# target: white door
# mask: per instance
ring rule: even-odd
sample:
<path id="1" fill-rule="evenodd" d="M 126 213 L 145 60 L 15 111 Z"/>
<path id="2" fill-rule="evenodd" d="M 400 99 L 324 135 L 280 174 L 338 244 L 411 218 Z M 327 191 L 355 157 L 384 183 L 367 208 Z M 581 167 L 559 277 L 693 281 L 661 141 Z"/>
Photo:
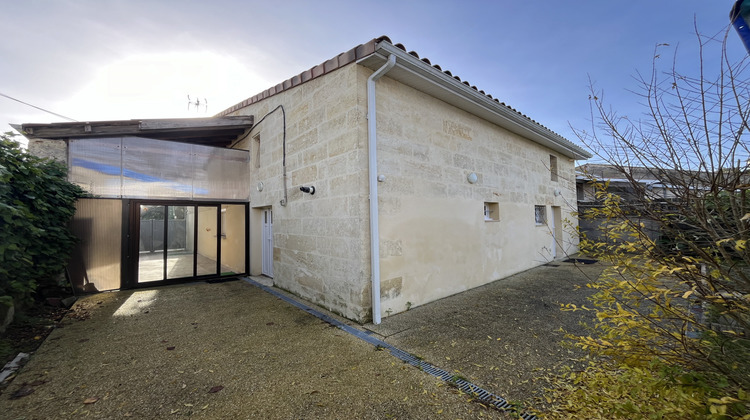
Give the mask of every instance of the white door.
<path id="1" fill-rule="evenodd" d="M 552 231 L 553 235 L 553 242 L 552 247 L 553 253 L 552 258 L 558 259 L 563 257 L 563 246 L 562 242 L 563 238 L 563 231 L 561 211 L 561 206 L 552 206 L 552 224 L 550 227 Z"/>
<path id="2" fill-rule="evenodd" d="M 262 268 L 261 273 L 266 276 L 273 278 L 273 232 L 272 228 L 273 222 L 273 215 L 271 209 L 265 209 L 263 213 L 262 242 Z"/>

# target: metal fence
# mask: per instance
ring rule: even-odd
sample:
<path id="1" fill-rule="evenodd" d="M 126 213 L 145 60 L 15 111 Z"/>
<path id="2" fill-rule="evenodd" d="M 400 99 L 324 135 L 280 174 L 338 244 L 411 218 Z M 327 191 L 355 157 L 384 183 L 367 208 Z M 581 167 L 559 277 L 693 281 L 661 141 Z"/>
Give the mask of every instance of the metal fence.
<path id="1" fill-rule="evenodd" d="M 163 251 L 164 247 L 164 220 L 140 220 L 140 237 L 139 252 L 150 252 Z M 187 249 L 187 224 L 185 219 L 172 219 L 168 221 L 168 235 L 169 237 L 168 250 L 176 250 Z"/>

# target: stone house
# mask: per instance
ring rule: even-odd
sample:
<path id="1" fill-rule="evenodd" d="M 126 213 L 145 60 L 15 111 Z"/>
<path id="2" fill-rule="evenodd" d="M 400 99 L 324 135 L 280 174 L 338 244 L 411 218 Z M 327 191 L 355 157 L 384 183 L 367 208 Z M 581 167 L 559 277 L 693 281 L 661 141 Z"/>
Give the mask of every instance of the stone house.
<path id="1" fill-rule="evenodd" d="M 71 173 L 101 174 L 107 167 L 81 163 L 75 140 L 88 135 L 90 141 L 120 135 L 120 143 L 102 145 L 127 153 L 127 138 L 136 138 L 143 157 L 154 152 L 162 157 L 140 166 L 125 158 L 111 164 L 121 187 L 110 198 L 136 202 L 121 206 L 121 224 L 143 238 L 143 206 L 163 206 L 160 212 L 187 226 L 184 243 L 192 243 L 192 269 L 172 277 L 171 281 L 199 278 L 199 238 L 205 228 L 216 229 L 210 237 L 212 273 L 264 275 L 273 279 L 274 284 L 352 320 L 380 322 L 382 318 L 537 266 L 577 251 L 577 236 L 562 225 L 576 225 L 576 194 L 575 161 L 592 156 L 585 150 L 417 54 L 383 36 L 356 47 L 225 110 L 213 118 L 196 121 L 151 120 L 125 133 L 112 122 L 97 132 L 95 124 L 77 133 L 45 135 L 54 125 L 22 125 L 28 137 L 44 146 L 50 141 L 65 140 Z M 162 276 L 147 284 L 137 280 L 144 274 L 132 260 L 148 251 L 133 244 L 133 235 L 121 245 L 121 274 L 111 286 L 134 287 L 170 281 L 169 251 L 157 255 L 164 260 Z M 210 150 L 184 152 L 197 141 L 224 148 L 220 160 L 205 159 L 186 173 L 177 168 L 172 175 L 153 174 L 154 163 L 182 154 L 211 154 Z M 233 248 L 225 244 L 237 229 L 245 233 L 233 242 L 246 254 L 229 268 L 213 261 Z M 231 185 L 204 191 L 195 186 L 231 181 Z M 169 236 L 171 219 L 155 228 Z M 192 186 L 190 192 L 174 187 L 175 182 Z M 126 179 L 139 178 L 137 184 L 125 189 Z M 165 153 L 158 144 L 179 144 Z M 201 212 L 208 214 L 207 224 L 198 224 Z M 226 212 L 234 212 L 235 218 L 225 220 Z M 127 162 L 138 167 L 124 171 Z"/>

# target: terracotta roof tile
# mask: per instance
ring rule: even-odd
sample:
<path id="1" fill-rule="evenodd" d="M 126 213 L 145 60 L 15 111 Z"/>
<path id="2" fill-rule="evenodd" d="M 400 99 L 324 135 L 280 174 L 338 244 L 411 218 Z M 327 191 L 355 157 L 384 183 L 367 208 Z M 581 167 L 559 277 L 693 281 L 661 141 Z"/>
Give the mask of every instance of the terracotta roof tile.
<path id="1" fill-rule="evenodd" d="M 375 49 L 375 43 L 366 43 L 368 44 L 363 44 L 356 47 L 355 50 L 355 57 L 363 57 L 371 54 L 374 53 Z"/>
<path id="2" fill-rule="evenodd" d="M 300 74 L 301 82 L 302 83 L 304 83 L 312 79 L 313 78 L 312 74 L 312 70 L 308 70 Z"/>
<path id="3" fill-rule="evenodd" d="M 339 63 L 338 56 L 325 62 L 323 66 L 325 74 L 335 70 L 339 68 Z"/>
<path id="4" fill-rule="evenodd" d="M 374 53 L 378 43 L 383 41 L 391 43 L 390 39 L 385 36 L 374 39 L 364 44 L 359 45 L 323 63 L 313 67 L 281 83 L 243 101 L 219 113 L 217 116 L 225 116 L 239 109 L 262 100 L 286 90 L 304 83 L 345 66 Z M 402 45 L 400 49 L 404 49 Z"/>
<path id="5" fill-rule="evenodd" d="M 325 63 L 316 66 L 311 69 L 312 77 L 313 79 L 321 76 L 326 73 L 325 72 Z"/>
<path id="6" fill-rule="evenodd" d="M 331 59 L 324 62 L 252 97 L 221 112 L 216 116 L 225 116 L 239 109 L 267 98 L 290 88 L 304 83 L 345 66 L 374 53 L 378 44 L 382 42 L 387 42 L 406 52 L 407 50 L 404 45 L 399 43 L 393 44 L 389 37 L 383 36 L 371 40 L 365 44 L 361 44 Z M 419 56 L 416 51 L 409 51 L 408 53 L 426 64 L 476 91 L 490 99 L 542 127 L 549 130 L 541 124 L 495 98 L 474 86 L 467 81 L 463 81 L 459 76 L 453 74 L 448 70 L 443 70 L 438 64 L 432 64 L 428 58 Z"/>
<path id="7" fill-rule="evenodd" d="M 338 56 L 339 61 L 339 65 L 343 66 L 344 65 L 348 64 L 356 60 L 356 48 L 355 48 L 343 53 Z"/>

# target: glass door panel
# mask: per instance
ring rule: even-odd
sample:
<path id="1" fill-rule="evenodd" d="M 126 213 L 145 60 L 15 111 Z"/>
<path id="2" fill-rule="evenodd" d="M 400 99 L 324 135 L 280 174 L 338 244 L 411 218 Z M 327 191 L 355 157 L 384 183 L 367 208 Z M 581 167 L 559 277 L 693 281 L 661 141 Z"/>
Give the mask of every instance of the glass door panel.
<path id="1" fill-rule="evenodd" d="M 196 258 L 197 260 L 197 276 L 218 274 L 218 237 L 220 233 L 219 228 L 219 206 L 197 206 L 198 212 L 197 217 L 198 221 Z"/>
<path id="2" fill-rule="evenodd" d="M 132 224 L 131 237 L 138 242 L 138 253 L 134 263 L 136 283 L 142 284 L 188 280 L 197 277 L 229 276 L 247 273 L 247 204 L 204 203 L 200 204 L 178 201 L 166 204 L 143 202 L 136 203 L 137 222 Z"/>
<path id="3" fill-rule="evenodd" d="M 193 277 L 194 267 L 194 257 L 193 250 L 195 221 L 194 214 L 194 206 L 167 206 L 167 279 L 189 277 Z"/>
<path id="4" fill-rule="evenodd" d="M 139 240 L 138 275 L 138 283 L 142 282 L 159 281 L 164 279 L 164 224 L 165 206 L 153 205 L 140 205 L 139 212 L 140 225 Z"/>
<path id="5" fill-rule="evenodd" d="M 245 242 L 246 207 L 243 205 L 225 205 L 221 206 L 221 270 L 221 276 L 234 275 L 245 272 L 245 261 L 246 257 Z"/>

